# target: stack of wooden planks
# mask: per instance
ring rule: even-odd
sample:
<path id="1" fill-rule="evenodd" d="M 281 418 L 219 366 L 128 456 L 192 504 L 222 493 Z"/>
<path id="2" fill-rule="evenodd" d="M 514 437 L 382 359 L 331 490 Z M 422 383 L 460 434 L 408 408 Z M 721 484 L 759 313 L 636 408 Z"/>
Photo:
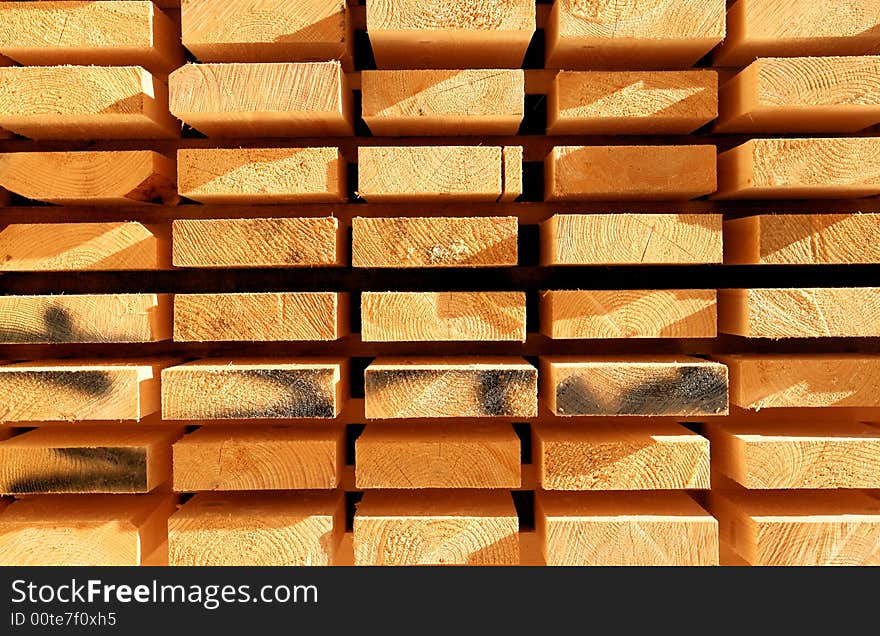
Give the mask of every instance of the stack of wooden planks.
<path id="1" fill-rule="evenodd" d="M 880 35 L 880 5 L 874 0 L 483 0 L 278 0 L 42 1 L 0 3 L 0 565 L 517 565 L 880 565 Z"/>

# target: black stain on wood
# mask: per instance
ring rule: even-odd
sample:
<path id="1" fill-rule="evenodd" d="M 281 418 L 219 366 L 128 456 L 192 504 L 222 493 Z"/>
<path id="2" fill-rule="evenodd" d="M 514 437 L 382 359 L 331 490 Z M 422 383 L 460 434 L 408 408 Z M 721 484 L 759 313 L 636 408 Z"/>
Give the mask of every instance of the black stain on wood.
<path id="1" fill-rule="evenodd" d="M 558 382 L 556 389 L 556 410 L 559 415 L 590 415 L 606 413 L 605 409 L 587 381 L 581 375 L 571 375 Z"/>
<path id="2" fill-rule="evenodd" d="M 29 331 L 21 329 L 5 327 L 0 329 L 0 342 L 13 344 L 32 343 L 65 343 L 96 342 L 95 336 L 86 330 L 81 329 L 77 327 L 70 312 L 65 308 L 58 306 L 49 306 L 43 313 L 42 319 L 43 327 L 41 331 Z"/>
<path id="3" fill-rule="evenodd" d="M 586 376 L 579 374 L 570 375 L 556 385 L 556 411 L 562 415 L 665 415 L 688 414 L 713 414 L 725 411 L 728 407 L 728 386 L 723 372 L 716 367 L 704 366 L 685 366 L 672 369 L 667 374 L 650 378 L 631 387 L 621 389 L 619 395 L 603 399 L 595 393 Z"/>
<path id="4" fill-rule="evenodd" d="M 483 414 L 489 416 L 498 416 L 515 415 L 519 410 L 518 400 L 532 381 L 532 373 L 526 370 L 489 370 L 480 372 L 477 388 L 477 403 Z"/>
<path id="5" fill-rule="evenodd" d="M 332 418 L 336 416 L 335 401 L 335 392 L 332 381 L 333 371 L 321 369 L 289 370 L 280 369 L 251 369 L 232 372 L 237 375 L 246 377 L 256 385 L 263 384 L 267 386 L 265 392 L 275 397 L 260 407 L 223 409 L 215 416 L 227 419 L 286 418 Z"/>
<path id="6" fill-rule="evenodd" d="M 111 374 L 105 371 L 73 370 L 69 371 L 61 370 L 49 370 L 41 371 L 29 370 L 15 372 L 14 375 L 23 379 L 30 379 L 37 384 L 50 384 L 63 389 L 93 397 L 107 396 L 112 391 L 113 381 Z"/>
<path id="7" fill-rule="evenodd" d="M 6 490 L 9 494 L 36 494 L 70 492 L 88 493 L 93 492 L 145 492 L 147 488 L 147 454 L 145 449 L 110 447 L 88 448 L 77 447 L 49 449 L 62 457 L 76 461 L 83 470 L 72 468 L 70 472 L 58 472 L 25 476 L 10 483 Z"/>
<path id="8" fill-rule="evenodd" d="M 720 412 L 728 408 L 728 395 L 727 384 L 723 375 L 717 368 L 706 366 L 677 367 L 672 373 L 643 382 L 622 394 L 616 412 L 623 414 L 662 414 L 695 413 L 702 414 Z"/>

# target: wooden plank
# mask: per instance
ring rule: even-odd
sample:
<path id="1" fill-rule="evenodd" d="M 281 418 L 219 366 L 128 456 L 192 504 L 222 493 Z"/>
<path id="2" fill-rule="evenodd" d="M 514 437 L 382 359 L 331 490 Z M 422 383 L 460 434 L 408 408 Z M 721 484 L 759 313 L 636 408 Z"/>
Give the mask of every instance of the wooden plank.
<path id="1" fill-rule="evenodd" d="M 658 338 L 713 338 L 717 335 L 716 290 L 562 290 L 541 292 L 539 305 L 541 333 L 553 339 Z"/>
<path id="2" fill-rule="evenodd" d="M 726 415 L 728 411 L 728 380 L 726 367 L 722 364 L 688 356 L 604 357 L 541 356 L 541 392 L 550 411 L 556 416 L 637 415 L 693 416 L 702 415 Z"/>
<path id="3" fill-rule="evenodd" d="M 536 459 L 541 487 L 545 490 L 612 491 L 710 489 L 710 465 L 709 440 L 676 423 L 645 421 L 623 424 L 613 421 L 575 428 L 567 424 L 543 424 L 533 427 L 533 452 Z"/>
<path id="4" fill-rule="evenodd" d="M 743 199 L 780 198 L 791 199 L 810 198 L 817 199 L 830 198 L 839 199 L 865 197 L 880 194 L 880 138 L 849 138 L 754 139 L 718 155 L 718 189 L 716 199 Z"/>
<path id="5" fill-rule="evenodd" d="M 523 193 L 524 183 L 523 185 L 524 155 L 523 146 L 504 146 L 502 149 L 502 191 L 501 195 L 498 199 L 499 202 L 506 203 L 515 201 Z"/>
<path id="6" fill-rule="evenodd" d="M 489 202 L 497 201 L 509 191 L 505 189 L 505 172 L 501 146 L 367 146 L 358 148 L 358 195 L 370 202 L 476 201 Z"/>
<path id="7" fill-rule="evenodd" d="M 642 214 L 608 213 L 604 214 L 555 214 L 540 225 L 541 265 L 679 264 L 722 263 L 722 218 L 720 214 Z"/>
<path id="8" fill-rule="evenodd" d="M 221 341 L 326 341 L 335 340 L 348 333 L 348 295 L 331 292 L 280 292 L 269 293 L 175 294 L 174 299 L 174 340 L 202 342 Z"/>
<path id="9" fill-rule="evenodd" d="M 502 491 L 470 491 L 380 492 L 367 492 L 358 504 L 353 524 L 354 564 L 360 565 L 517 565 L 520 560 L 517 514 L 510 494 Z"/>
<path id="10" fill-rule="evenodd" d="M 143 360 L 137 361 L 76 359 L 72 360 L 42 360 L 38 362 L 19 362 L 0 365 L 0 422 L 28 422 L 94 420 L 138 420 L 159 410 L 159 372 L 170 362 L 159 360 Z"/>
<path id="11" fill-rule="evenodd" d="M 222 6 L 211 0 L 188 0 L 181 4 L 182 43 L 201 62 L 303 62 L 333 60 L 343 60 L 350 68 L 354 38 L 351 11 L 344 2 L 337 0 L 313 0 L 294 2 L 283 0 L 238 0 L 233 4 Z"/>
<path id="12" fill-rule="evenodd" d="M 265 63 L 187 64 L 169 75 L 169 100 L 171 112 L 192 127 L 210 137 L 275 137 L 349 135 L 353 134 L 352 115 L 352 96 L 340 63 L 336 61 L 315 63 Z"/>
<path id="13" fill-rule="evenodd" d="M 0 566 L 134 566 L 144 564 L 148 556 L 160 549 L 167 537 L 167 521 L 174 508 L 175 499 L 167 495 L 72 495 L 49 495 L 25 498 L 15 502 L 0 514 Z"/>
<path id="14" fill-rule="evenodd" d="M 716 189 L 716 146 L 706 145 L 686 145 L 682 146 L 555 146 L 545 160 L 545 201 L 608 200 L 686 200 L 713 193 Z"/>
<path id="15" fill-rule="evenodd" d="M 721 540 L 727 542 L 748 564 L 773 566 L 880 565 L 880 511 L 877 500 L 860 491 L 754 492 L 739 491 L 731 492 L 713 491 L 710 497 L 710 510 L 717 519 Z"/>
<path id="16" fill-rule="evenodd" d="M 510 424 L 453 424 L 434 422 L 428 422 L 410 426 L 394 423 L 370 423 L 356 441 L 356 461 L 355 465 L 356 485 L 357 489 L 419 489 L 423 488 L 502 489 L 519 488 L 521 484 L 520 457 L 520 441 Z"/>
<path id="17" fill-rule="evenodd" d="M 880 57 L 874 56 L 854 57 L 794 58 L 772 58 L 758 59 L 721 87 L 719 104 L 720 116 L 714 130 L 721 132 L 792 133 L 855 132 L 880 122 Z"/>
<path id="18" fill-rule="evenodd" d="M 596 492 L 582 493 L 560 492 L 538 492 L 536 499 L 536 525 L 546 565 L 557 566 L 703 566 L 719 565 L 718 525 L 715 519 L 684 492 Z"/>
<path id="19" fill-rule="evenodd" d="M 724 221 L 724 262 L 728 264 L 851 264 L 880 262 L 880 214 L 761 214 L 742 218 Z"/>
<path id="20" fill-rule="evenodd" d="M 518 69 L 471 70 L 415 70 L 365 71 L 361 72 L 362 118 L 375 136 L 473 135 L 516 135 L 524 116 L 525 73 Z"/>
<path id="21" fill-rule="evenodd" d="M 184 52 L 178 39 L 177 29 L 172 21 L 150 1 L 103 1 L 83 2 L 61 1 L 0 3 L 0 52 L 25 66 L 61 65 L 68 64 L 110 66 L 120 65 L 144 67 L 155 72 L 169 72 L 184 63 Z"/>
<path id="22" fill-rule="evenodd" d="M 210 491 L 332 489 L 338 486 L 342 467 L 345 462 L 344 431 L 341 425 L 310 424 L 295 426 L 269 426 L 235 428 L 212 426 L 203 427 L 177 441 L 173 447 L 174 490 L 178 492 Z"/>
<path id="23" fill-rule="evenodd" d="M 797 407 L 880 407 L 880 356 L 868 354 L 751 354 L 714 356 L 728 366 L 730 375 L 730 403 L 745 409 L 757 410 L 768 408 Z"/>
<path id="24" fill-rule="evenodd" d="M 198 493 L 168 519 L 169 566 L 332 566 L 345 526 L 344 496 L 339 492 L 326 493 L 274 493 L 270 494 L 248 493 Z"/>
<path id="25" fill-rule="evenodd" d="M 177 267 L 226 268 L 339 266 L 345 261 L 344 233 L 340 232 L 338 219 L 329 216 L 314 218 L 265 218 L 176 220 L 172 222 L 173 264 Z"/>
<path id="26" fill-rule="evenodd" d="M 219 359 L 203 359 L 171 367 L 162 371 L 162 417 L 169 420 L 312 418 L 335 418 L 341 412 L 343 399 L 347 398 L 348 365 L 345 359 L 304 359 L 252 359 L 227 360 Z"/>
<path id="27" fill-rule="evenodd" d="M 0 68 L 0 126 L 18 134 L 35 139 L 170 139 L 180 136 L 180 124 L 168 111 L 168 90 L 164 82 L 154 77 L 145 69 L 135 66 L 10 66 Z"/>
<path id="28" fill-rule="evenodd" d="M 524 292 L 362 292 L 361 297 L 361 339 L 366 342 L 448 341 L 526 341 L 526 298 Z"/>
<path id="29" fill-rule="evenodd" d="M 334 147 L 315 148 L 286 148 L 180 149 L 177 153 L 178 187 L 181 195 L 195 201 L 211 204 L 234 204 L 243 203 L 266 204 L 338 202 L 347 201 L 346 164 L 338 149 Z"/>
<path id="30" fill-rule="evenodd" d="M 636 0 L 617 0 L 613 2 L 592 2 L 588 0 L 555 0 L 546 25 L 546 68 L 585 69 L 661 69 L 690 67 L 720 42 L 725 37 L 725 0 L 657 0 L 647 3 Z"/>
<path id="31" fill-rule="evenodd" d="M 171 297 L 167 294 L 96 294 L 92 295 L 52 295 L 0 296 L 0 343 L 120 343 L 153 342 L 171 339 Z"/>
<path id="32" fill-rule="evenodd" d="M 718 74 L 712 70 L 694 70 L 690 71 L 619 71 L 615 72 L 589 71 L 560 71 L 554 78 L 547 97 L 547 135 L 592 134 L 689 134 L 718 117 Z"/>
<path id="33" fill-rule="evenodd" d="M 880 52 L 880 5 L 871 0 L 738 0 L 729 9 L 727 15 L 727 38 L 714 54 L 713 63 L 719 66 L 745 66 L 759 57 L 834 56 L 864 55 Z"/>
<path id="34" fill-rule="evenodd" d="M 511 417 L 534 417 L 537 413 L 537 369 L 523 359 L 515 357 L 446 356 L 438 358 L 377 358 L 365 369 L 365 415 L 368 419 L 474 417 L 506 416 Z"/>
<path id="35" fill-rule="evenodd" d="M 724 333 L 756 338 L 833 337 L 880 337 L 880 287 L 849 288 L 783 288 L 731 289 L 719 291 L 719 330 Z"/>
<path id="36" fill-rule="evenodd" d="M 148 493 L 171 479 L 171 444 L 181 434 L 182 430 L 166 427 L 78 427 L 40 427 L 0 442 L 0 493 L 18 496 L 32 494 L 63 493 Z"/>
<path id="37" fill-rule="evenodd" d="M 533 0 L 486 0 L 476 4 L 468 0 L 371 0 L 366 6 L 366 26 L 378 68 L 425 68 L 444 69 L 467 68 L 519 68 L 536 29 L 535 6 Z"/>
<path id="38" fill-rule="evenodd" d="M 110 222 L 106 223 L 51 223 L 41 224 L 19 223 L 6 225 L 0 231 L 0 272 L 12 271 L 149 270 L 162 269 L 170 266 L 170 245 L 160 229 L 135 222 Z"/>
<path id="39" fill-rule="evenodd" d="M 21 152 L 0 153 L 0 186 L 26 198 L 61 205 L 119 205 L 137 203 L 151 203 L 159 200 L 171 204 L 177 203 L 174 161 L 154 151 L 134 150 L 128 151 Z"/>
<path id="40" fill-rule="evenodd" d="M 370 218 L 356 217 L 352 219 L 352 265 L 357 268 L 395 268 L 496 267 L 515 266 L 518 261 L 518 225 L 516 217 L 422 217 Z"/>
<path id="41" fill-rule="evenodd" d="M 705 430 L 712 444 L 712 468 L 748 489 L 837 489 L 880 488 L 880 428 L 853 422 L 830 423 L 818 420 L 782 422 L 748 422 L 710 423 Z"/>

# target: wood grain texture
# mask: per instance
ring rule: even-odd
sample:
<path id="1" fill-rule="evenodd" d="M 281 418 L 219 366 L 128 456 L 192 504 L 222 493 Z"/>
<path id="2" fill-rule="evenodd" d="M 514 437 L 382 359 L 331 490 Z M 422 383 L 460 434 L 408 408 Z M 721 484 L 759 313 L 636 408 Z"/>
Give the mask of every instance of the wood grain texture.
<path id="1" fill-rule="evenodd" d="M 550 338 L 559 339 L 652 338 L 714 338 L 717 334 L 716 290 L 561 290 L 541 292 L 539 305 L 541 332 Z"/>
<path id="2" fill-rule="evenodd" d="M 741 354 L 714 357 L 728 366 L 730 375 L 730 403 L 745 409 L 757 410 L 767 408 L 796 407 L 880 407 L 880 357 L 868 354 Z"/>
<path id="3" fill-rule="evenodd" d="M 173 265 L 179 267 L 217 268 L 298 267 L 334 266 L 344 264 L 344 235 L 340 230 L 338 221 L 335 217 L 291 218 L 193 219 L 172 221 Z"/>
<path id="4" fill-rule="evenodd" d="M 679 264 L 698 263 L 720 263 L 722 259 L 722 218 L 720 214 L 644 214 L 611 213 L 607 214 L 555 214 L 540 225 L 541 265 Z"/>
<path id="5" fill-rule="evenodd" d="M 361 292 L 361 337 L 364 342 L 432 341 L 526 341 L 526 297 L 524 292 Z"/>
<path id="6" fill-rule="evenodd" d="M 549 16 L 546 27 L 546 68 L 580 69 L 589 68 L 657 69 L 690 67 L 725 37 L 725 0 L 617 0 L 613 2 L 594 2 L 590 0 L 556 0 Z"/>
<path id="7" fill-rule="evenodd" d="M 356 565 L 513 565 L 520 563 L 517 513 L 509 493 L 501 491 L 474 491 L 464 492 L 449 490 L 417 492 L 367 492 L 358 504 L 353 526 L 354 560 Z"/>
<path id="8" fill-rule="evenodd" d="M 343 427 L 337 425 L 309 424 L 308 425 L 243 427 L 209 426 L 200 428 L 176 442 L 173 447 L 174 491 L 181 492 L 215 491 L 308 490 L 334 489 L 339 483 L 341 469 L 345 462 L 344 433 Z"/>
<path id="9" fill-rule="evenodd" d="M 170 267 L 170 245 L 163 231 L 158 228 L 135 222 L 108 222 L 104 223 L 51 223 L 41 224 L 19 223 L 8 224 L 0 230 L 0 271 L 75 271 L 152 270 Z"/>
<path id="10" fill-rule="evenodd" d="M 0 296 L 0 343 L 120 343 L 153 342 L 171 339 L 171 297 L 167 294 L 96 294 L 92 295 L 52 295 Z"/>
<path id="11" fill-rule="evenodd" d="M 154 151 L 131 150 L 126 151 L 21 152 L 0 153 L 0 186 L 26 198 L 61 205 L 99 205 L 104 206 L 163 201 L 170 204 L 176 203 L 178 199 L 175 183 L 175 162 Z"/>
<path id="12" fill-rule="evenodd" d="M 880 56 L 860 56 L 856 57 L 794 58 L 759 58 L 721 87 L 719 106 L 720 115 L 715 130 L 721 132 L 789 133 L 855 132 L 880 122 Z"/>
<path id="13" fill-rule="evenodd" d="M 719 330 L 725 333 L 756 338 L 833 337 L 880 337 L 880 287 L 846 287 L 842 288 L 783 288 L 731 289 L 719 291 Z"/>
<path id="14" fill-rule="evenodd" d="M 325 493 L 221 493 L 198 493 L 168 519 L 168 538 L 169 566 L 332 566 L 345 526 L 344 498 L 341 492 Z"/>
<path id="15" fill-rule="evenodd" d="M 537 369 L 523 359 L 514 357 L 486 357 L 476 356 L 462 357 L 447 356 L 438 358 L 377 358 L 365 369 L 365 414 L 368 419 L 472 417 L 534 417 L 537 413 Z"/>
<path id="16" fill-rule="evenodd" d="M 709 440 L 678 424 L 644 421 L 622 424 L 615 421 L 608 421 L 575 428 L 566 424 L 541 424 L 533 428 L 533 452 L 537 462 L 541 488 L 545 490 L 571 490 L 610 491 L 710 489 L 710 467 Z"/>
<path id="17" fill-rule="evenodd" d="M 378 68 L 427 68 L 444 69 L 467 68 L 520 68 L 536 27 L 535 6 L 532 0 L 483 0 L 476 4 L 469 0 L 371 0 L 366 6 L 366 26 Z"/>
<path id="18" fill-rule="evenodd" d="M 739 0 L 730 7 L 727 16 L 727 38 L 714 54 L 713 64 L 723 66 L 745 66 L 759 57 L 830 56 L 864 55 L 880 52 L 880 4 L 871 0 Z"/>
<path id="19" fill-rule="evenodd" d="M 137 361 L 76 359 L 10 363 L 0 365 L 0 422 L 25 422 L 99 420 L 138 420 L 159 410 L 159 371 L 171 362 L 164 360 L 141 360 Z"/>
<path id="20" fill-rule="evenodd" d="M 505 173 L 501 146 L 366 146 L 358 148 L 358 196 L 370 202 L 476 201 L 483 202 L 498 201 L 507 191 L 504 177 Z"/>
<path id="21" fill-rule="evenodd" d="M 234 3 L 219 5 L 211 0 L 183 0 L 180 14 L 183 44 L 202 62 L 297 62 L 341 60 L 350 66 L 354 38 L 350 10 L 345 2 L 337 0 L 315 0 L 301 1 L 279 0 L 238 0 Z"/>
<path id="22" fill-rule="evenodd" d="M 363 71 L 361 75 L 362 117 L 373 134 L 378 136 L 469 135 L 516 135 L 523 118 L 525 79 L 524 71 L 516 69 L 472 70 L 415 70 Z"/>
<path id="23" fill-rule="evenodd" d="M 340 62 L 262 63 L 187 64 L 169 75 L 169 96 L 171 113 L 209 137 L 278 137 L 352 135 L 352 97 Z"/>
<path id="24" fill-rule="evenodd" d="M 219 204 L 253 203 L 262 204 L 339 202 L 347 200 L 346 183 L 346 164 L 336 147 L 315 148 L 242 148 L 224 149 L 210 148 L 177 150 L 178 187 L 181 195 L 200 203 Z"/>
<path id="25" fill-rule="evenodd" d="M 761 214 L 742 218 L 724 221 L 724 263 L 729 264 L 851 264 L 880 262 L 880 214 Z"/>
<path id="26" fill-rule="evenodd" d="M 395 268 L 454 267 L 500 267 L 516 265 L 518 261 L 518 225 L 516 217 L 422 217 L 370 218 L 354 217 L 352 221 L 352 266 L 357 267 Z"/>
<path id="27" fill-rule="evenodd" d="M 0 493 L 18 496 L 33 494 L 66 493 L 147 493 L 171 479 L 171 444 L 181 434 L 181 430 L 169 427 L 77 427 L 55 427 L 34 429 L 0 442 Z"/>
<path id="28" fill-rule="evenodd" d="M 553 566 L 706 566 L 719 565 L 718 525 L 715 519 L 684 492 L 619 493 L 597 492 L 586 493 L 540 492 L 536 498 L 536 526 L 546 564 Z"/>
<path id="29" fill-rule="evenodd" d="M 160 550 L 167 536 L 167 521 L 174 508 L 175 499 L 167 495 L 89 495 L 75 498 L 68 495 L 48 495 L 17 500 L 0 514 L 0 566 L 135 566 L 144 564 L 150 555 Z"/>
<path id="30" fill-rule="evenodd" d="M 29 2 L 0 3 L 0 52 L 25 66 L 73 64 L 82 65 L 122 65 L 141 66 L 156 72 L 168 72 L 184 63 L 184 55 L 174 23 L 150 1 L 101 1 L 85 2 L 63 1 L 33 1 Z"/>
<path id="31" fill-rule="evenodd" d="M 555 146 L 544 162 L 545 184 L 545 201 L 610 200 L 686 200 L 714 193 L 716 189 L 716 146 L 704 145 L 679 146 Z"/>
<path id="32" fill-rule="evenodd" d="M 850 138 L 754 139 L 718 155 L 718 190 L 716 198 L 723 199 L 810 199 L 839 199 L 865 197 L 880 194 L 880 139 L 871 137 Z"/>
<path id="33" fill-rule="evenodd" d="M 728 380 L 726 367 L 721 364 L 687 356 L 584 357 L 562 356 L 541 356 L 541 393 L 550 412 L 558 416 L 599 415 L 662 415 L 671 416 L 726 415 L 728 411 Z"/>
<path id="34" fill-rule="evenodd" d="M 590 134 L 688 134 L 715 119 L 718 114 L 718 74 L 712 70 L 688 71 L 559 71 L 553 80 L 547 99 L 547 135 Z"/>
<path id="35" fill-rule="evenodd" d="M 868 494 L 857 491 L 784 492 L 780 491 L 758 492 L 713 492 L 710 496 L 710 509 L 718 521 L 720 539 L 727 543 L 750 565 L 784 566 L 855 565 L 880 565 L 880 502 Z"/>
<path id="36" fill-rule="evenodd" d="M 355 461 L 356 488 L 361 489 L 394 489 L 455 488 L 468 489 L 519 488 L 521 484 L 520 465 L 520 441 L 510 424 L 453 424 L 428 422 L 410 426 L 394 423 L 370 423 L 356 440 Z"/>
<path id="37" fill-rule="evenodd" d="M 180 124 L 168 111 L 168 90 L 165 84 L 144 69 L 136 66 L 0 66 L 0 126 L 15 133 L 35 139 L 170 139 L 180 136 Z"/>
<path id="38" fill-rule="evenodd" d="M 335 418 L 342 409 L 342 400 L 347 396 L 348 360 L 328 359 L 242 359 L 238 360 L 204 359 L 175 366 L 164 370 L 162 374 L 162 417 L 169 420 L 313 418 Z"/>
<path id="39" fill-rule="evenodd" d="M 880 429 L 874 426 L 852 422 L 829 423 L 817 420 L 782 422 L 750 422 L 710 423 L 705 432 L 712 442 L 712 468 L 748 489 L 835 489 L 880 488 Z"/>
<path id="40" fill-rule="evenodd" d="M 221 341 L 323 341 L 336 340 L 348 332 L 348 295 L 331 292 L 280 292 L 267 293 L 175 294 L 174 299 L 174 340 L 202 342 Z"/>

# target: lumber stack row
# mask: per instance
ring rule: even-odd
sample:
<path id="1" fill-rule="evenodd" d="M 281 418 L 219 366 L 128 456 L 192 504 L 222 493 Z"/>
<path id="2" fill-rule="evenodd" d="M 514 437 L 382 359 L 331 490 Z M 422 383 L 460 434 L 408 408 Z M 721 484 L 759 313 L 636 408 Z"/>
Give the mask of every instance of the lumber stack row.
<path id="1" fill-rule="evenodd" d="M 880 146 L 872 128 L 880 123 L 880 10 L 874 0 L 677 0 L 637 1 L 368 0 L 363 8 L 337 0 L 140 1 L 0 2 L 0 269 L 16 290 L 0 297 L 0 564 L 332 565 L 515 564 L 583 565 L 876 564 L 880 561 L 880 289 L 850 265 L 878 265 Z"/>

